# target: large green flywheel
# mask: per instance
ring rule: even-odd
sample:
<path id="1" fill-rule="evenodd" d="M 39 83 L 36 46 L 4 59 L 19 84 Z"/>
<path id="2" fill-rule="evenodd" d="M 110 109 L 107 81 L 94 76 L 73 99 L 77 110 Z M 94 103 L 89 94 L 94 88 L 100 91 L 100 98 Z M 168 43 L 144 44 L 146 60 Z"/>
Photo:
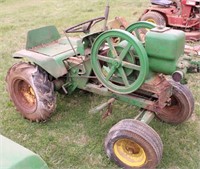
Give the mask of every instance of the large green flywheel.
<path id="1" fill-rule="evenodd" d="M 149 69 L 148 58 L 145 50 L 141 42 L 130 33 L 126 31 L 122 30 L 110 30 L 105 32 L 98 36 L 93 45 L 91 55 L 91 63 L 95 74 L 100 82 L 106 87 L 110 90 L 116 93 L 123 94 L 127 94 L 132 92 L 138 89 L 143 83 L 148 73 Z"/>

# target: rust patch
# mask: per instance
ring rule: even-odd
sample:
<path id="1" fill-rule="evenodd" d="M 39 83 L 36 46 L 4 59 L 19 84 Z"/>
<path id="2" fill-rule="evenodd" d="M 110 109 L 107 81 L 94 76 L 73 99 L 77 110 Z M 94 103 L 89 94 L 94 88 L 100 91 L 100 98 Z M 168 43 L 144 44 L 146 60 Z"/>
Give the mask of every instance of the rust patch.
<path id="1" fill-rule="evenodd" d="M 128 23 L 125 19 L 124 17 L 117 17 L 119 16 L 115 17 L 115 19 L 110 21 L 108 24 L 109 29 L 124 29 L 125 30 L 129 24 Z"/>
<path id="2" fill-rule="evenodd" d="M 164 75 L 160 74 L 156 76 L 154 76 L 156 77 L 150 80 L 151 81 L 146 82 L 142 85 L 140 89 L 146 91 L 153 93 L 158 98 L 158 102 L 157 103 L 159 108 L 162 108 L 166 106 L 167 102 L 171 101 L 170 100 L 170 98 L 172 94 L 172 86 L 166 79 Z"/>

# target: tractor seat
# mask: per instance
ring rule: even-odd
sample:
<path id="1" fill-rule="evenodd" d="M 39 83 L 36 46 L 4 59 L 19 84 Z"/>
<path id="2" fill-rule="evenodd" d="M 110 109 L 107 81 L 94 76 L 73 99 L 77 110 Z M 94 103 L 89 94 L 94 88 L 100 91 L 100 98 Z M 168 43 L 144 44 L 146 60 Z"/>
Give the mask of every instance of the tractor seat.
<path id="1" fill-rule="evenodd" d="M 168 0 L 151 0 L 151 3 L 155 5 L 166 6 L 170 5 L 171 3 L 172 5 L 172 1 Z"/>
<path id="2" fill-rule="evenodd" d="M 80 39 L 78 38 L 73 37 L 71 38 L 61 37 L 56 27 L 52 25 L 53 26 L 48 26 L 31 30 L 28 33 L 27 38 L 26 49 L 40 54 L 52 57 L 59 55 L 59 54 L 68 53 L 69 56 L 74 54 L 75 56 L 74 50 L 78 49 L 77 48 L 77 44 Z M 73 45 L 74 49 L 72 47 Z"/>

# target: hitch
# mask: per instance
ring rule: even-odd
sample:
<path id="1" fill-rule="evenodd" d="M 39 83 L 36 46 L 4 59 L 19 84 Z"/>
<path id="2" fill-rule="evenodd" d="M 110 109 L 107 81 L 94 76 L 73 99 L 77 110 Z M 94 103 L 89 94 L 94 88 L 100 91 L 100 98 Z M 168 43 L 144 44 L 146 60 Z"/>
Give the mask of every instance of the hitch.
<path id="1" fill-rule="evenodd" d="M 115 98 L 112 98 L 110 99 L 106 102 L 94 108 L 89 111 L 91 113 L 95 113 L 99 112 L 110 105 L 111 104 L 115 101 Z"/>
<path id="2" fill-rule="evenodd" d="M 116 99 L 114 98 L 109 99 L 107 102 L 106 102 L 94 108 L 89 111 L 91 113 L 95 113 L 99 112 L 105 108 L 107 108 L 107 109 L 102 116 L 102 120 L 103 120 L 107 117 L 111 115 L 112 111 L 112 106 L 114 102 Z"/>

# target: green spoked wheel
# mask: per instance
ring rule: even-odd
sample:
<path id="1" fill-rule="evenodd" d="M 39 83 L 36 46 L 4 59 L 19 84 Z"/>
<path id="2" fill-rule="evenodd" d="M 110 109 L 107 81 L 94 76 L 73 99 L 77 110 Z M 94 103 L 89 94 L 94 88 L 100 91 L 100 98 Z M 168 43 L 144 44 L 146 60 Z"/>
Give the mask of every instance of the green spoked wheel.
<path id="1" fill-rule="evenodd" d="M 145 36 L 147 32 L 151 29 L 156 27 L 156 24 L 150 22 L 144 21 L 139 21 L 141 22 L 137 22 L 133 24 L 132 24 L 126 28 L 126 32 L 127 31 L 131 33 L 139 39 L 137 40 L 141 40 L 139 41 L 143 42 L 145 41 Z"/>
<path id="2" fill-rule="evenodd" d="M 127 52 L 126 56 L 124 57 L 124 61 L 126 61 L 126 62 L 134 64 L 135 63 L 134 56 L 133 58 L 131 52 Z M 128 76 L 133 72 L 133 69 L 128 68 L 124 67 L 124 71 L 127 77 Z M 118 54 L 120 54 L 123 50 L 124 48 L 121 46 L 116 46 L 115 49 Z M 120 77 L 122 77 L 122 75 L 118 72 L 116 72 L 116 75 Z M 112 53 L 110 49 L 109 52 L 107 55 L 110 56 L 112 55 Z M 112 66 L 112 64 L 108 63 L 109 68 L 113 67 Z"/>
<path id="3" fill-rule="evenodd" d="M 127 94 L 132 92 L 138 89 L 143 83 L 148 73 L 149 69 L 148 58 L 145 50 L 141 42 L 130 33 L 126 31 L 122 30 L 110 30 L 105 32 L 98 36 L 93 45 L 91 55 L 91 63 L 95 74 L 99 81 L 106 87 L 110 90 L 116 93 L 123 94 Z"/>

